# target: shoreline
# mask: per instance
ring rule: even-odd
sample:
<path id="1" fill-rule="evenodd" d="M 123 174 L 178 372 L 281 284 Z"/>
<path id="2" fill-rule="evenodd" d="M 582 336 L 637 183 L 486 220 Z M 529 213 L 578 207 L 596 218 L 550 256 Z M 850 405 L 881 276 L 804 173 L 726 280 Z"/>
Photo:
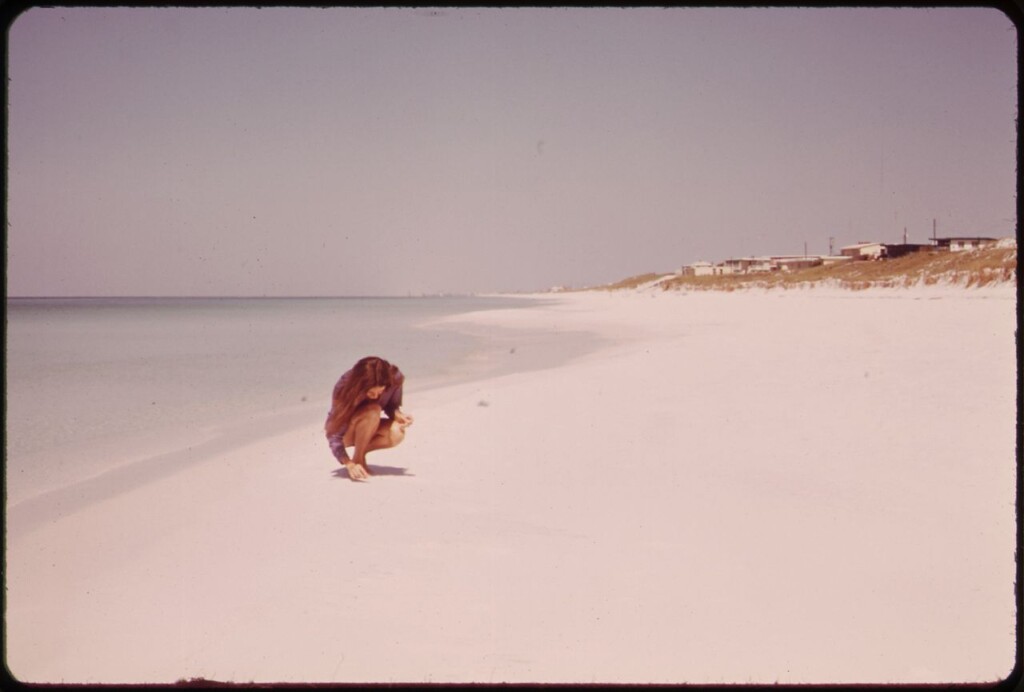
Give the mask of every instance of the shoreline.
<path id="1" fill-rule="evenodd" d="M 72 305 L 62 300 L 35 301 L 9 310 L 8 336 L 7 485 L 8 500 L 17 501 L 100 474 L 123 460 L 142 459 L 187 447 L 209 435 L 210 426 L 240 424 L 308 401 L 329 400 L 330 386 L 346 365 L 379 348 L 394 350 L 389 355 L 417 382 L 473 351 L 474 339 L 454 331 L 416 332 L 413 322 L 450 312 L 494 305 L 515 306 L 531 304 L 527 300 L 472 298 L 447 299 L 343 300 L 273 300 L 98 299 Z M 352 320 L 372 322 L 372 332 L 351 333 Z"/>
<path id="2" fill-rule="evenodd" d="M 304 403 L 262 415 L 214 422 L 195 435 L 178 437 L 170 444 L 167 437 L 147 440 L 143 446 L 151 451 L 127 459 L 99 473 L 40 491 L 7 503 L 6 518 L 9 539 L 19 539 L 45 523 L 69 516 L 84 508 L 204 463 L 244 446 L 308 427 L 311 420 L 319 421 L 325 415 L 329 400 L 320 404 Z M 599 344 L 586 332 L 573 333 L 569 343 L 555 340 L 536 330 L 494 327 L 474 330 L 472 322 L 458 318 L 471 312 L 455 314 L 454 319 L 432 319 L 416 325 L 420 329 L 433 325 L 445 325 L 473 338 L 477 345 L 469 355 L 447 367 L 445 373 L 410 382 L 406 396 L 515 373 L 551 368 L 599 348 Z M 94 455 L 115 449 L 115 440 L 92 445 Z M 522 305 L 493 310 L 497 315 L 512 310 L 528 309 Z M 542 296 L 493 296 L 542 301 Z"/>
<path id="3" fill-rule="evenodd" d="M 406 403 L 416 421 L 403 445 L 369 458 L 378 475 L 365 484 L 350 483 L 325 456 L 318 422 L 223 452 L 216 459 L 82 508 L 72 519 L 48 522 L 8 548 L 8 667 L 23 681 L 141 683 L 196 678 L 241 682 L 800 683 L 948 683 L 998 680 L 1013 668 L 1014 552 L 1015 311 L 1009 300 L 929 300 L 935 293 L 902 291 L 841 299 L 803 294 L 576 294 L 521 310 L 482 311 L 445 319 L 474 327 L 592 332 L 606 338 L 601 348 L 548 369 L 514 372 L 417 392 Z M 973 356 L 971 370 L 957 367 L 966 352 Z"/>

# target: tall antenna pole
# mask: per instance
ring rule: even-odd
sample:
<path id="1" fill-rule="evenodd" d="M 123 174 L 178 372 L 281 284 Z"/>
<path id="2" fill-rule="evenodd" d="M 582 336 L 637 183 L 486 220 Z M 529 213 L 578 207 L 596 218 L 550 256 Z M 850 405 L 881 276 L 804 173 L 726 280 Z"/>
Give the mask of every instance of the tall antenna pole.
<path id="1" fill-rule="evenodd" d="M 834 254 L 834 237 L 829 237 L 829 256 L 833 256 Z"/>
<path id="2" fill-rule="evenodd" d="M 907 243 L 907 228 L 905 225 L 903 235 L 903 244 L 906 245 Z"/>
<path id="3" fill-rule="evenodd" d="M 937 219 L 933 218 L 933 244 L 937 244 L 936 227 L 936 220 Z"/>

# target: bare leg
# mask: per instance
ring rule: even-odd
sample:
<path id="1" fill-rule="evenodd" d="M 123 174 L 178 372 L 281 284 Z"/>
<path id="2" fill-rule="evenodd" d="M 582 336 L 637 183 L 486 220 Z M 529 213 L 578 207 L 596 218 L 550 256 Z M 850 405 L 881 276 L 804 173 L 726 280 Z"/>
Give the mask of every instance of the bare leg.
<path id="1" fill-rule="evenodd" d="M 353 445 L 355 448 L 352 460 L 365 469 L 366 465 L 365 455 L 370 451 L 371 442 L 376 437 L 381 424 L 381 409 L 379 405 L 371 404 L 360 408 L 353 417 L 344 438 L 346 446 Z"/>
<path id="2" fill-rule="evenodd" d="M 387 419 L 380 419 L 377 430 L 370 439 L 363 455 L 364 460 L 363 465 L 366 469 L 365 460 L 365 454 L 370 452 L 394 447 L 401 443 L 404 439 L 405 433 L 404 426 L 399 425 L 396 421 Z"/>
<path id="3" fill-rule="evenodd" d="M 393 447 L 402 442 L 405 434 L 404 427 L 393 420 L 381 419 L 381 406 L 374 404 L 368 404 L 357 411 L 350 424 L 343 441 L 345 445 L 355 447 L 352 462 L 358 465 L 366 475 L 370 475 L 366 460 L 366 454 L 372 451 Z"/>

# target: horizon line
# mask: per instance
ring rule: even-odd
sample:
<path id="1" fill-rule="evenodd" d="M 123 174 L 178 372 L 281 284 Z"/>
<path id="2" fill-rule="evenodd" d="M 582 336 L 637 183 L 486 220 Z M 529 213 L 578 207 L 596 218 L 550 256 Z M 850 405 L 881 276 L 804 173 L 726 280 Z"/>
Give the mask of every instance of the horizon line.
<path id="1" fill-rule="evenodd" d="M 254 299 L 296 300 L 311 299 L 319 300 L 348 299 L 401 299 L 463 297 L 472 297 L 534 293 L 539 291 L 481 291 L 479 292 L 448 292 L 409 294 L 364 294 L 342 295 L 270 295 L 264 294 L 242 295 L 95 295 L 4 295 L 7 300 L 84 300 L 107 299 L 197 299 L 239 300 Z"/>

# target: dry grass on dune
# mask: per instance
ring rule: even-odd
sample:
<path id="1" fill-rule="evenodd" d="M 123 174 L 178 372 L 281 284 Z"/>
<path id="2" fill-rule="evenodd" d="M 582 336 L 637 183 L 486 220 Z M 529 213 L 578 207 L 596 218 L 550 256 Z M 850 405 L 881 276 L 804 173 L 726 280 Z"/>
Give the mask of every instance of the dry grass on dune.
<path id="1" fill-rule="evenodd" d="M 933 251 L 915 253 L 896 259 L 880 261 L 860 261 L 828 266 L 822 266 L 790 272 L 774 272 L 770 274 L 733 275 L 696 277 L 679 275 L 660 284 L 666 290 L 679 289 L 732 290 L 755 287 L 770 287 L 790 288 L 822 282 L 837 284 L 845 288 L 859 290 L 874 287 L 901 287 L 919 284 L 930 285 L 945 282 L 971 287 L 1016 281 L 1017 255 L 1015 248 L 988 248 L 982 250 L 957 252 Z"/>
<path id="2" fill-rule="evenodd" d="M 646 273 L 644 274 L 635 276 L 607 285 L 598 287 L 594 290 L 604 290 L 608 291 L 626 289 L 633 289 L 653 281 L 665 275 L 664 274 L 654 273 Z"/>

